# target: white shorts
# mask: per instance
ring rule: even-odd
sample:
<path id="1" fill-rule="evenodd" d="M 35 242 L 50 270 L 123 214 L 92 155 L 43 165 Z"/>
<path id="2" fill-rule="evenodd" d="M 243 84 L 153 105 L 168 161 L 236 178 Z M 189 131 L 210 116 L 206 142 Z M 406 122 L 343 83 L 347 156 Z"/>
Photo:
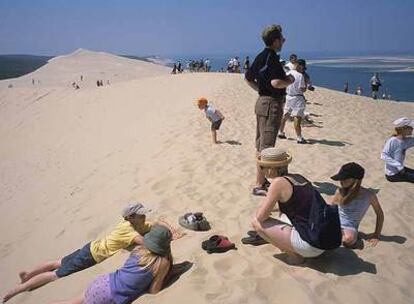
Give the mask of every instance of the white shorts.
<path id="1" fill-rule="evenodd" d="M 291 242 L 292 246 L 296 253 L 300 255 L 305 258 L 311 258 L 316 257 L 322 254 L 325 250 L 313 247 L 308 243 L 306 241 L 302 240 L 297 230 L 293 227 L 292 226 L 291 233 Z"/>
<path id="2" fill-rule="evenodd" d="M 284 110 L 284 114 L 288 114 L 291 116 L 298 117 L 302 117 L 302 119 L 305 115 L 304 113 L 305 111 L 306 105 L 306 101 L 304 97 L 302 96 L 287 96 L 285 105 Z"/>
<path id="3" fill-rule="evenodd" d="M 280 216 L 280 220 L 291 226 L 291 244 L 295 252 L 305 258 L 311 258 L 316 257 L 322 254 L 325 250 L 324 250 L 314 247 L 305 241 L 301 239 L 301 238 L 298 232 L 292 225 L 285 213 Z"/>

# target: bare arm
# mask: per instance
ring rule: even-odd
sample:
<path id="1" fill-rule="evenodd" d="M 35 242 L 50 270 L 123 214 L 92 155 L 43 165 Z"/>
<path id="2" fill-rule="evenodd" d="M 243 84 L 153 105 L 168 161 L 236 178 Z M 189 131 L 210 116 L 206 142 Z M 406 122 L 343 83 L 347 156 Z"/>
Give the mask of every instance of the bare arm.
<path id="1" fill-rule="evenodd" d="M 271 213 L 274 208 L 276 203 L 282 200 L 286 196 L 283 192 L 287 187 L 291 187 L 288 181 L 283 178 L 276 178 L 271 184 L 269 188 L 266 196 L 259 207 L 256 212 L 255 218 L 259 223 L 263 223 L 267 219 L 269 218 Z"/>
<path id="2" fill-rule="evenodd" d="M 287 87 L 295 81 L 295 80 L 294 76 L 288 74 L 285 80 L 281 79 L 275 79 L 271 80 L 271 84 L 273 88 L 278 89 L 282 89 Z"/>
<path id="3" fill-rule="evenodd" d="M 163 219 L 159 219 L 156 223 L 162 225 L 166 227 L 171 231 L 173 238 L 173 240 L 176 240 L 184 236 L 186 234 L 182 232 L 175 228 Z"/>
<path id="4" fill-rule="evenodd" d="M 143 236 L 139 235 L 138 235 L 133 239 L 133 243 L 137 245 L 143 245 Z"/>
<path id="5" fill-rule="evenodd" d="M 376 215 L 376 223 L 375 232 L 370 236 L 372 236 L 368 241 L 371 245 L 372 246 L 376 246 L 379 241 L 379 238 L 382 230 L 384 219 L 384 214 L 377 197 L 375 194 L 372 194 L 370 203 L 373 208 Z"/>
<path id="6" fill-rule="evenodd" d="M 329 198 L 327 201 L 328 204 L 331 205 L 338 205 L 341 196 L 340 195 L 339 190 L 338 188 L 335 192 L 334 196 Z"/>
<path id="7" fill-rule="evenodd" d="M 149 293 L 153 294 L 158 293 L 161 289 L 163 285 L 164 280 L 166 277 L 168 273 L 171 268 L 171 264 L 169 260 L 165 258 L 164 257 L 161 261 L 160 266 L 157 272 L 154 276 L 154 278 L 149 290 Z"/>
<path id="8" fill-rule="evenodd" d="M 225 119 L 224 115 L 218 110 L 216 110 L 217 115 L 223 120 Z"/>

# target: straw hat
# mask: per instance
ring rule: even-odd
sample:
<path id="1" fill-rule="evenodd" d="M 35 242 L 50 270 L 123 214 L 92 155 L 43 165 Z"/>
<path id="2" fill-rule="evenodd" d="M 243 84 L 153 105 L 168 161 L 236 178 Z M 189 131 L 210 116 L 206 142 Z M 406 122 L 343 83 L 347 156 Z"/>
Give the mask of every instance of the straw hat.
<path id="1" fill-rule="evenodd" d="M 257 157 L 257 163 L 258 163 L 260 167 L 270 168 L 283 167 L 287 166 L 292 160 L 292 154 L 286 150 L 281 148 L 269 148 L 262 150 L 260 156 Z"/>

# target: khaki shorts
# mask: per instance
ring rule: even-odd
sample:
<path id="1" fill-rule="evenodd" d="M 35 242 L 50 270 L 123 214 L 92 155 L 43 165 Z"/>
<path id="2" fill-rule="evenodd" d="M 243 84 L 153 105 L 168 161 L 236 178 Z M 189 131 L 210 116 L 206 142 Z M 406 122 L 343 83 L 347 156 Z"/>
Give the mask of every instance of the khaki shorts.
<path id="1" fill-rule="evenodd" d="M 281 122 L 283 114 L 283 108 L 285 100 L 285 97 L 281 97 L 278 99 L 268 96 L 259 96 L 256 103 L 255 108 L 255 112 L 257 120 L 256 139 L 256 148 L 258 152 L 262 151 L 262 150 L 267 148 L 274 147 L 275 145 L 278 132 Z"/>

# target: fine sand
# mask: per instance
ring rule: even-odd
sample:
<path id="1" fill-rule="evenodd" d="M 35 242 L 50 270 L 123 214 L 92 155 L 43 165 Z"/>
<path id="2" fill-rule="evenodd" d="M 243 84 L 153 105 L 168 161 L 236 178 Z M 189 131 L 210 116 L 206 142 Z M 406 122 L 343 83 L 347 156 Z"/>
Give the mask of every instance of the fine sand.
<path id="1" fill-rule="evenodd" d="M 120 219 L 120 210 L 128 201 L 140 201 L 154 210 L 149 220 L 163 217 L 176 226 L 178 216 L 191 211 L 203 211 L 211 223 L 212 231 L 199 233 L 191 231 L 172 245 L 175 262 L 190 261 L 193 266 L 168 288 L 156 295 L 143 295 L 137 303 L 413 303 L 414 246 L 414 186 L 406 183 L 391 184 L 384 180 L 383 163 L 379 157 L 384 143 L 391 132 L 391 122 L 401 116 L 414 116 L 414 103 L 374 101 L 370 99 L 320 88 L 306 94 L 316 126 L 305 127 L 302 134 L 311 141 L 310 145 L 296 145 L 292 123 L 288 123 L 286 129 L 289 140 L 278 140 L 277 145 L 291 150 L 294 156 L 290 171 L 300 173 L 312 180 L 324 195 L 333 193 L 335 186 L 329 178 L 345 162 L 356 161 L 366 168 L 365 186 L 375 189 L 385 214 L 382 240 L 377 247 L 360 250 L 337 249 L 297 267 L 284 264 L 279 250 L 269 245 L 254 247 L 242 245 L 240 240 L 250 228 L 250 220 L 261 199 L 250 194 L 255 178 L 254 142 L 255 132 L 254 106 L 257 94 L 244 83 L 242 75 L 209 73 L 170 75 L 168 68 L 102 53 L 79 51 L 70 55 L 57 58 L 37 71 L 21 78 L 0 82 L 0 295 L 18 283 L 18 272 L 48 260 L 61 257 L 110 231 Z M 34 291 L 16 296 L 10 303 L 47 303 L 79 295 L 97 275 L 115 270 L 122 264 L 128 253 L 124 251 L 103 263 Z M 226 117 L 217 136 L 224 144 L 214 146 L 211 142 L 209 122 L 194 104 L 194 99 L 205 95 Z M 224 234 L 236 243 L 238 249 L 222 254 L 209 255 L 201 249 L 201 242 L 214 234 Z M 375 216 L 370 208 L 359 229 L 366 233 L 374 232 Z M 98 88 L 94 84 L 98 75 L 114 75 L 110 85 Z M 414 150 L 408 150 L 406 161 L 407 166 L 414 167 Z M 76 91 L 69 85 L 76 80 L 82 88 Z M 80 83 L 79 74 L 84 74 L 86 85 Z M 31 84 L 31 78 L 41 79 L 41 83 Z"/>

